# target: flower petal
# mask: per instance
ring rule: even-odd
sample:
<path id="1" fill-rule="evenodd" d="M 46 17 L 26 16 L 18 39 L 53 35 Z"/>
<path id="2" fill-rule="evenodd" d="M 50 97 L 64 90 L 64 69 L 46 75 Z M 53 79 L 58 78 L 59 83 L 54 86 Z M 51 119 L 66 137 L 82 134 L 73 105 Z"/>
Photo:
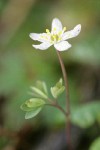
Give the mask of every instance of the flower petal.
<path id="1" fill-rule="evenodd" d="M 32 45 L 33 47 L 37 49 L 44 50 L 48 49 L 52 44 L 45 42 L 43 43 L 42 43 L 38 45 Z"/>
<path id="2" fill-rule="evenodd" d="M 35 40 L 36 41 L 44 42 L 49 41 L 50 38 L 47 33 L 39 33 L 41 34 L 34 33 L 30 33 L 29 35 L 31 39 Z"/>
<path id="3" fill-rule="evenodd" d="M 57 34 L 59 31 L 62 31 L 62 24 L 58 18 L 54 18 L 52 22 L 52 26 L 51 33 Z"/>
<path id="4" fill-rule="evenodd" d="M 60 51 L 64 51 L 70 48 L 71 47 L 71 43 L 70 45 L 67 41 L 64 41 L 60 42 L 56 44 L 54 44 L 54 46 L 56 49 L 56 50 Z"/>
<path id="5" fill-rule="evenodd" d="M 80 33 L 81 29 L 81 25 L 80 24 L 78 25 L 72 30 L 64 33 L 62 37 L 63 40 L 65 40 L 75 37 Z"/>

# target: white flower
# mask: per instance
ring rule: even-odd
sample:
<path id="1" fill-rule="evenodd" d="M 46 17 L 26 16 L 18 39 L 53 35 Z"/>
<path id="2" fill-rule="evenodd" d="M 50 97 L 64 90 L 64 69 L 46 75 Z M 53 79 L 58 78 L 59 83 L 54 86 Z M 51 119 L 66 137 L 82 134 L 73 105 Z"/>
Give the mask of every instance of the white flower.
<path id="1" fill-rule="evenodd" d="M 52 23 L 51 32 L 47 29 L 46 28 L 46 33 L 39 33 L 41 34 L 34 33 L 30 33 L 29 37 L 30 35 L 30 39 L 31 38 L 34 40 L 41 42 L 41 44 L 37 45 L 32 45 L 33 47 L 37 49 L 44 50 L 48 49 L 51 45 L 55 45 L 53 46 L 57 49 L 55 50 L 62 51 L 69 49 L 71 47 L 71 43 L 70 45 L 66 40 L 70 39 L 71 38 L 75 37 L 79 34 L 81 30 L 81 26 L 80 24 L 76 26 L 75 27 L 75 28 L 69 31 L 65 32 L 66 31 L 66 27 L 64 27 L 63 29 L 62 24 L 59 19 L 55 18 L 56 19 L 53 19 Z"/>

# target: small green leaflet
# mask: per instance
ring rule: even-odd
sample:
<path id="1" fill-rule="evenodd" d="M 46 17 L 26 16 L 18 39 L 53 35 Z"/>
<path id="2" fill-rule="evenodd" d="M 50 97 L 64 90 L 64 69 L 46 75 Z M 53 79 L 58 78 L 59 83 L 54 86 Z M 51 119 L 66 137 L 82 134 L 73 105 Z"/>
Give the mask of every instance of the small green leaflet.
<path id="1" fill-rule="evenodd" d="M 35 108 L 31 111 L 27 111 L 25 115 L 25 119 L 29 119 L 36 116 L 42 109 L 42 107 L 39 107 Z"/>
<path id="2" fill-rule="evenodd" d="M 33 86 L 31 88 L 34 95 L 38 95 L 36 96 L 39 97 L 46 99 L 48 98 L 46 94 L 44 93 L 39 89 Z"/>
<path id="3" fill-rule="evenodd" d="M 61 94 L 62 94 L 65 89 L 65 88 L 62 84 L 62 79 L 60 79 L 59 82 L 58 81 L 54 87 L 51 87 L 51 93 L 54 98 L 56 98 Z"/>
<path id="4" fill-rule="evenodd" d="M 34 109 L 32 108 L 40 107 L 44 105 L 45 105 L 45 101 L 41 99 L 37 98 L 32 98 L 28 100 L 23 104 L 21 105 L 21 109 L 24 111 L 32 111 Z"/>
<path id="5" fill-rule="evenodd" d="M 48 95 L 47 87 L 45 82 L 41 81 L 37 81 L 36 83 L 36 87 L 41 90 L 41 91 L 47 95 Z"/>

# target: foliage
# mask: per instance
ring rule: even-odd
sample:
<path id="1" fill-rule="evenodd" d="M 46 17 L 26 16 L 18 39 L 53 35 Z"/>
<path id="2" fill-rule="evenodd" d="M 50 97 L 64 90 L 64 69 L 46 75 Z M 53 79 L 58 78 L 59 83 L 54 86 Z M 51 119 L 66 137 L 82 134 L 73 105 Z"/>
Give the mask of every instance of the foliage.
<path id="1" fill-rule="evenodd" d="M 62 92 L 66 89 L 65 88 L 62 84 L 62 79 L 60 79 L 59 82 L 58 81 L 54 87 L 51 87 L 51 92 L 53 97 L 56 98 L 62 93 L 64 93 Z"/>
<path id="2" fill-rule="evenodd" d="M 0 113 L 4 119 L 4 125 L 7 129 L 9 127 L 14 130 L 19 130 L 26 122 L 23 116 L 24 112 L 20 110 L 19 106 L 27 99 L 33 98 L 31 97 L 27 93 L 29 86 L 33 84 L 34 80 L 40 79 L 44 80 L 48 83 L 48 87 L 51 87 L 53 82 L 58 79 L 61 75 L 56 56 L 55 57 L 55 52 L 51 47 L 50 53 L 45 51 L 40 53 L 40 51 L 36 52 L 31 46 L 33 43 L 29 38 L 28 34 L 33 31 L 43 31 L 45 25 L 48 29 L 50 20 L 55 16 L 59 17 L 67 26 L 68 30 L 78 23 L 82 23 L 82 32 L 79 38 L 73 41 L 74 46 L 71 50 L 66 53 L 62 53 L 68 72 L 68 77 L 70 80 L 69 84 L 70 90 L 71 101 L 72 123 L 80 127 L 85 128 L 89 128 L 96 121 L 98 121 L 100 125 L 99 101 L 94 103 L 90 103 L 90 105 L 95 105 L 94 107 L 84 103 L 85 104 L 80 105 L 82 98 L 82 102 L 91 101 L 95 101 L 95 99 L 99 98 L 98 90 L 100 85 L 99 82 L 100 78 L 99 74 L 100 58 L 100 52 L 99 48 L 100 42 L 99 18 L 100 10 L 100 0 L 77 1 L 79 0 L 74 1 L 72 0 L 68 1 L 64 0 L 58 2 L 50 0 L 42 1 L 40 0 L 31 5 L 31 8 L 29 8 L 29 3 L 32 1 L 28 1 L 28 4 L 22 0 L 18 0 L 19 5 L 14 5 L 14 1 L 17 2 L 16 0 L 8 1 L 10 0 L 0 0 L 0 15 L 1 19 L 0 24 L 0 85 L 0 95 L 5 97 L 5 101 L 3 107 L 0 102 Z M 54 128 L 55 123 L 58 127 L 60 124 L 64 126 L 65 121 L 63 115 L 58 111 L 53 108 L 44 109 L 46 110 L 42 112 L 41 118 L 44 124 Z M 4 140 L 0 140 L 0 148 L 6 149 L 4 145 L 9 145 Z M 21 15 L 19 10 L 20 8 L 24 10 L 28 9 L 26 16 L 24 16 L 25 12 Z M 20 21 L 20 25 L 13 31 L 14 23 L 16 24 Z M 29 123 L 34 123 L 38 118 L 32 120 L 28 120 Z M 59 101 L 64 109 L 65 105 L 63 101 Z M 65 100 L 63 93 L 59 99 Z M 84 75 L 90 79 L 88 83 Z M 9 36 L 12 32 L 13 34 L 12 38 L 9 38 Z M 1 110 L 3 110 L 4 115 L 2 115 Z M 18 9 L 15 12 L 15 6 Z M 80 67 L 82 72 L 80 76 L 80 74 Z M 42 90 L 41 90 L 44 94 L 46 93 Z M 87 89 L 87 84 L 89 85 Z M 82 97 L 85 95 L 85 98 Z M 12 121 L 16 119 L 16 121 Z M 8 143 L 12 143 L 11 141 Z M 41 99 L 41 97 L 38 98 Z M 41 121 L 38 122 L 41 123 Z"/>
<path id="3" fill-rule="evenodd" d="M 25 115 L 25 119 L 29 119 L 36 116 L 40 111 L 41 111 L 42 107 L 36 107 L 38 108 L 34 108 L 30 111 L 27 111 Z"/>
<path id="4" fill-rule="evenodd" d="M 76 110 L 75 108 L 73 109 L 72 107 L 72 112 L 71 117 L 72 121 L 75 125 L 79 125 L 78 126 L 83 128 L 87 128 L 91 126 L 96 122 L 100 122 L 100 103 L 98 100 L 97 102 L 93 102 L 86 104 L 81 105 L 83 106 L 77 106 Z"/>
<path id="5" fill-rule="evenodd" d="M 31 88 L 32 92 L 31 94 L 34 96 L 39 97 L 46 99 L 48 98 L 47 95 L 48 93 L 47 88 L 45 82 L 37 81 L 36 86 L 37 87 L 32 86 Z"/>
<path id="6" fill-rule="evenodd" d="M 89 149 L 90 150 L 99 150 L 100 148 L 100 137 L 99 137 L 95 139 L 91 145 Z"/>
<path id="7" fill-rule="evenodd" d="M 42 109 L 45 104 L 48 104 L 48 100 L 50 100 L 51 101 L 49 97 L 48 96 L 47 86 L 46 86 L 45 82 L 41 81 L 37 81 L 36 84 L 36 86 L 32 86 L 31 88 L 32 92 L 30 92 L 31 95 L 35 97 L 36 98 L 32 98 L 28 100 L 21 105 L 21 109 L 26 112 L 25 119 L 28 119 L 36 116 Z M 65 88 L 62 84 L 62 79 L 60 79 L 56 84 L 55 86 L 51 88 L 51 93 L 54 98 L 56 98 L 63 92 Z"/>

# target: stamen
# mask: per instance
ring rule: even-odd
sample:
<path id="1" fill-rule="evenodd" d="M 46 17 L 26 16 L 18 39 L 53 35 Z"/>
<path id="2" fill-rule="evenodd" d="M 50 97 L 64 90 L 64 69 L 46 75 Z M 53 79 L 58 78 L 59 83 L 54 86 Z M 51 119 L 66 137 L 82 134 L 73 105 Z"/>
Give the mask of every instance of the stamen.
<path id="1" fill-rule="evenodd" d="M 53 35 L 54 41 L 56 39 L 56 35 Z"/>
<path id="2" fill-rule="evenodd" d="M 46 29 L 46 32 L 49 33 L 50 33 L 49 29 Z"/>
<path id="3" fill-rule="evenodd" d="M 66 27 L 64 27 L 63 30 L 63 32 L 66 31 Z"/>

